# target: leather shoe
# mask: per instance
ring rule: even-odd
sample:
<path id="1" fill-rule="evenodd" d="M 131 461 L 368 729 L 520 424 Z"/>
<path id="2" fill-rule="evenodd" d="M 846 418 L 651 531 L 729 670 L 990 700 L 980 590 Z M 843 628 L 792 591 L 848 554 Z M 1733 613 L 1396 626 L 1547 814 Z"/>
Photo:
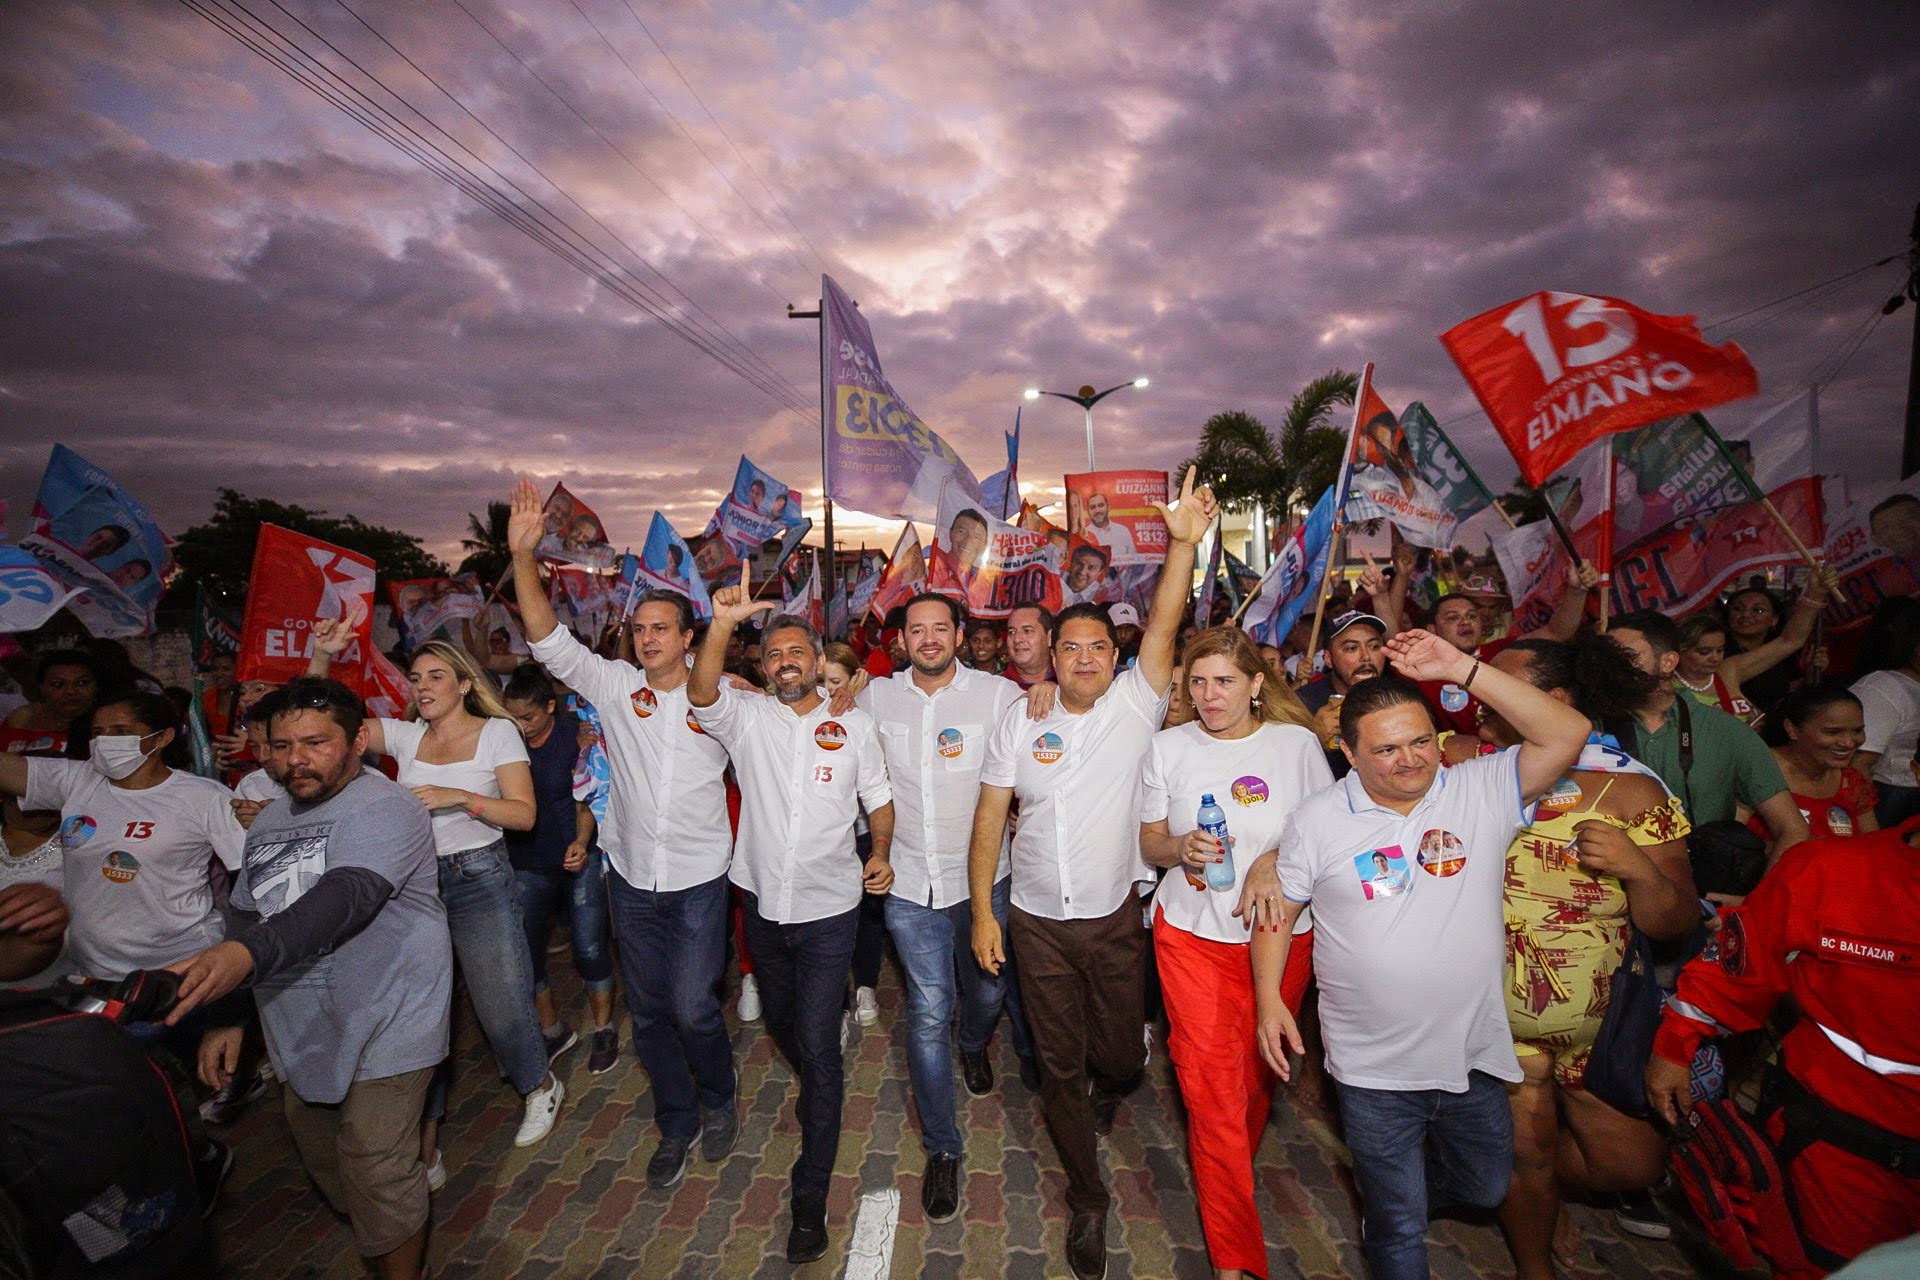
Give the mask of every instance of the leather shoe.
<path id="1" fill-rule="evenodd" d="M 1111 1134 L 1121 1099 L 1121 1094 L 1105 1092 L 1096 1087 L 1092 1090 L 1091 1104 L 1093 1115 L 1093 1126 L 1097 1135 L 1104 1137 Z"/>
<path id="2" fill-rule="evenodd" d="M 964 1086 L 972 1097 L 984 1097 L 991 1093 L 994 1085 L 994 1074 L 989 1056 L 986 1051 L 970 1052 L 962 1050 L 960 1054 Z"/>
<path id="3" fill-rule="evenodd" d="M 799 1265 L 817 1260 L 826 1254 L 828 1244 L 826 1221 L 826 1211 L 824 1203 L 796 1202 L 792 1205 L 792 1223 L 786 1245 L 785 1257 L 788 1264 Z"/>
<path id="4" fill-rule="evenodd" d="M 1073 1214 L 1067 1234 L 1067 1258 L 1070 1269 L 1077 1280 L 1103 1280 L 1107 1269 L 1106 1214 L 1102 1212 L 1085 1211 Z"/>
<path id="5" fill-rule="evenodd" d="M 960 1157 L 949 1154 L 935 1154 L 929 1158 L 923 1180 L 922 1205 L 926 1219 L 932 1223 L 944 1223 L 956 1217 L 959 1206 L 959 1183 Z"/>

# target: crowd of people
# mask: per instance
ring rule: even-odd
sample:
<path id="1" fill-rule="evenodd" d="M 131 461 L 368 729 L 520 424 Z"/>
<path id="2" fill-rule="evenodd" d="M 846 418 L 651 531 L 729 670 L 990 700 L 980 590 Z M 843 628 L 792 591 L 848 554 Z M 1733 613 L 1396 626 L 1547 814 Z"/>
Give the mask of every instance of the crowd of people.
<path id="1" fill-rule="evenodd" d="M 1848 663 L 1832 662 L 1815 624 L 1834 579 L 1813 569 L 1793 604 L 1758 582 L 1692 618 L 1630 612 L 1598 626 L 1592 567 L 1570 570 L 1562 605 L 1541 629 L 1513 635 L 1491 583 L 1414 602 L 1410 548 L 1333 596 L 1279 647 L 1191 619 L 1195 552 L 1218 512 L 1191 475 L 1164 515 L 1168 550 L 1147 610 L 1085 602 L 971 620 L 960 600 L 925 592 L 843 643 L 735 585 L 716 589 L 705 625 L 682 594 L 645 590 L 610 637 L 581 638 L 559 623 L 541 580 L 542 500 L 528 481 L 514 491 L 507 533 L 527 653 L 436 638 L 403 655 L 414 698 L 407 719 L 375 718 L 328 669 L 356 640 L 351 619 L 315 620 L 309 673 L 280 686 L 232 686 L 232 664 L 212 672 L 222 780 L 183 768 L 183 704 L 112 649 L 39 651 L 1 754 L 0 979 L 28 985 L 165 968 L 181 976 L 176 1007 L 133 1033 L 191 1066 L 216 1131 L 277 1080 L 299 1160 L 383 1276 L 422 1276 L 442 1154 L 455 978 L 521 1114 L 516 1145 L 546 1142 L 568 1103 L 563 1057 L 582 1046 L 594 1075 L 638 1059 L 653 1107 L 645 1184 L 662 1193 L 735 1149 L 743 1105 L 727 1011 L 763 1024 L 798 1082 L 786 1258 L 799 1265 L 826 1254 L 849 1036 L 878 1020 L 874 992 L 890 941 L 906 990 L 901 1039 L 922 1149 L 921 1208 L 937 1224 L 965 1215 L 966 1095 L 998 1089 L 990 1047 L 1002 1023 L 1065 1176 L 1065 1264 L 1081 1280 L 1106 1274 L 1111 1196 L 1099 1155 L 1162 1034 L 1184 1103 L 1194 1193 L 1216 1277 L 1268 1275 L 1254 1160 L 1272 1108 L 1305 1073 L 1329 1078 L 1359 1195 L 1365 1264 L 1376 1280 L 1426 1279 L 1429 1215 L 1449 1203 L 1496 1209 L 1521 1280 L 1550 1280 L 1582 1247 L 1564 1201 L 1598 1197 L 1630 1232 L 1671 1230 L 1651 1191 L 1669 1175 L 1720 1246 L 1798 1280 L 1920 1230 L 1920 600 L 1889 601 Z M 547 978 L 553 927 L 563 922 L 587 1017 L 576 1027 Z M 209 1200 L 233 1156 L 209 1138 L 200 1160 Z M 1757 1083 L 1757 1114 L 1728 1100 Z"/>

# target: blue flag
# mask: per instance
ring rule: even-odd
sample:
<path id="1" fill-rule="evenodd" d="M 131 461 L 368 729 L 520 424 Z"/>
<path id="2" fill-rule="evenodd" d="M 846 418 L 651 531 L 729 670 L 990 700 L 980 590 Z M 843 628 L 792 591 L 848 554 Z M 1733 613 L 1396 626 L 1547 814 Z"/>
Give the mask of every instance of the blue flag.
<path id="1" fill-rule="evenodd" d="M 1242 617 L 1242 627 L 1259 643 L 1279 645 L 1309 605 L 1315 604 L 1325 577 L 1334 528 L 1334 490 L 1332 486 L 1322 494 L 1303 523 L 1281 549 L 1261 583 L 1258 595 Z"/>

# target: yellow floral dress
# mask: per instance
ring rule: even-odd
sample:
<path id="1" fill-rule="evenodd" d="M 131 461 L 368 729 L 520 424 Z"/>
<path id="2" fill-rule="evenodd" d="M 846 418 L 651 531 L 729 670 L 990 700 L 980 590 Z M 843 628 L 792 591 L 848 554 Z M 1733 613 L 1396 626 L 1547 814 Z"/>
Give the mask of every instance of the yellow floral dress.
<path id="1" fill-rule="evenodd" d="M 1612 978 L 1624 956 L 1630 927 L 1626 889 L 1616 878 L 1584 871 L 1571 848 L 1579 822 L 1594 818 L 1625 830 L 1636 845 L 1653 846 L 1680 838 L 1691 830 L 1680 801 L 1673 796 L 1626 821 L 1597 810 L 1614 779 L 1610 777 L 1588 804 L 1573 773 L 1566 776 L 1537 806 L 1535 819 L 1517 833 L 1507 852 L 1504 904 L 1510 982 L 1506 1000 L 1517 1055 L 1547 1054 L 1552 1060 L 1552 1077 L 1565 1088 L 1580 1088 L 1589 1055 L 1607 1010 Z"/>

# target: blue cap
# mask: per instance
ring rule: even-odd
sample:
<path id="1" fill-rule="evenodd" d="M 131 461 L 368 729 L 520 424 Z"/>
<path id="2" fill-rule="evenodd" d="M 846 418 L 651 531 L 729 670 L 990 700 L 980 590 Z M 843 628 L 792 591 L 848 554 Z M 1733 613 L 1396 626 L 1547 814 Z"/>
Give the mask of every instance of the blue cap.
<path id="1" fill-rule="evenodd" d="M 1214 796 L 1210 793 L 1203 793 L 1201 800 L 1203 806 L 1213 805 L 1215 802 Z"/>

